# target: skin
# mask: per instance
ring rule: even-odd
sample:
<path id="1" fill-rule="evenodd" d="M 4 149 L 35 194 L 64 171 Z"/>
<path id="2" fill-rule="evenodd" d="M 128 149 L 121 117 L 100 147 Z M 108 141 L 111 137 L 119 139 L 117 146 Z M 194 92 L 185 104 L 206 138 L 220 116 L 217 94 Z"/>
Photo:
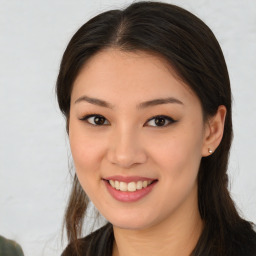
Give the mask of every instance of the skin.
<path id="1" fill-rule="evenodd" d="M 81 185 L 96 207 L 105 218 L 113 224 L 115 239 L 113 250 L 113 256 L 154 255 L 189 255 L 195 246 L 201 233 L 203 225 L 198 209 L 197 194 L 197 176 L 201 158 L 209 155 L 208 149 L 215 150 L 222 139 L 226 110 L 224 106 L 220 106 L 215 116 L 204 122 L 200 101 L 187 85 L 180 80 L 167 62 L 158 56 L 144 52 L 123 52 L 117 49 L 107 49 L 94 55 L 83 67 L 74 83 L 71 96 L 71 103 L 69 125 L 69 136 L 71 149 L 77 175 Z M 120 202 L 113 198 L 109 193 L 102 179 L 113 175 L 130 176 L 140 176 L 157 179 L 157 183 L 148 195 L 136 202 Z M 166 97 L 173 97 L 183 103 L 171 103 L 159 104 L 142 108 L 136 107 L 143 102 Z M 157 126 L 153 117 L 157 115 L 164 115 L 173 118 L 174 122 L 165 121 L 164 126 Z M 103 125 L 95 125 L 94 118 L 80 120 L 90 114 L 97 114 L 105 117 Z M 95 98 L 108 102 L 111 108 L 103 106 L 84 100 L 84 96 Z"/>

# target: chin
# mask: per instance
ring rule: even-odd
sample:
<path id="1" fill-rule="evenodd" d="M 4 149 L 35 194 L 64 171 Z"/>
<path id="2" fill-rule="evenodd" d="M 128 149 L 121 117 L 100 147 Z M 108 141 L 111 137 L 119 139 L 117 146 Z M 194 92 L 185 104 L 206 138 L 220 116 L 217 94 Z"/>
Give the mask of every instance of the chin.
<path id="1" fill-rule="evenodd" d="M 146 229 L 153 225 L 153 221 L 151 220 L 149 220 L 141 216 L 142 217 L 138 217 L 138 215 L 134 216 L 134 217 L 130 215 L 131 216 L 122 216 L 121 219 L 119 215 L 118 218 L 113 218 L 113 217 L 109 219 L 109 222 L 114 226 L 121 229 L 134 230 L 141 230 Z"/>
<path id="2" fill-rule="evenodd" d="M 126 222 L 128 223 L 112 223 L 113 226 L 119 228 L 119 229 L 132 230 L 143 230 L 147 228 L 147 226 L 142 224 L 137 224 L 131 223 L 133 224 Z"/>

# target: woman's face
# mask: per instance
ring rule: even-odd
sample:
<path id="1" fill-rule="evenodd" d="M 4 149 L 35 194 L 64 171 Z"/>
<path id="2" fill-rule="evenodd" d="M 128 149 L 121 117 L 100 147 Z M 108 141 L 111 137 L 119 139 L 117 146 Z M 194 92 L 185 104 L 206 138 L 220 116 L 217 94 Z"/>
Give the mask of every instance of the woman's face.
<path id="1" fill-rule="evenodd" d="M 162 58 L 143 52 L 123 52 L 116 49 L 107 49 L 92 57 L 81 70 L 74 84 L 71 97 L 69 132 L 70 143 L 77 176 L 84 190 L 101 214 L 114 225 L 122 228 L 137 229 L 142 229 L 168 221 L 181 216 L 188 215 L 197 209 L 197 176 L 204 146 L 205 134 L 202 111 L 199 99 L 183 82 L 179 80 L 170 66 Z"/>

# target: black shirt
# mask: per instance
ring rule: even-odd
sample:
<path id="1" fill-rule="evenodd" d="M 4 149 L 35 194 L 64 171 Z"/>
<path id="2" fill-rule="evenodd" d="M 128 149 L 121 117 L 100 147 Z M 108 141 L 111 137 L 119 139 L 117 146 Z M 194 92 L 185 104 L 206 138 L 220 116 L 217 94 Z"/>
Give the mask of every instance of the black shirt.
<path id="1" fill-rule="evenodd" d="M 78 243 L 79 253 L 84 256 L 112 256 L 112 250 L 114 238 L 112 225 L 109 223 L 84 238 L 78 240 Z M 64 251 L 61 256 L 77 256 L 80 255 L 76 253 L 74 246 L 71 243 Z"/>
<path id="2" fill-rule="evenodd" d="M 92 233 L 84 238 L 78 240 L 79 253 L 77 253 L 75 249 L 73 244 L 68 245 L 68 246 L 64 251 L 61 256 L 112 256 L 112 251 L 114 239 L 113 226 L 109 223 L 97 230 Z M 256 233 L 252 230 L 250 230 L 250 240 L 249 236 L 243 241 L 241 243 L 237 242 L 236 243 L 231 241 L 230 245 L 230 249 L 231 249 L 229 253 L 224 255 L 235 256 L 256 256 Z M 202 252 L 198 255 L 203 256 L 218 256 L 218 252 L 217 254 L 214 250 L 207 253 Z M 240 234 L 241 239 L 246 234 Z"/>

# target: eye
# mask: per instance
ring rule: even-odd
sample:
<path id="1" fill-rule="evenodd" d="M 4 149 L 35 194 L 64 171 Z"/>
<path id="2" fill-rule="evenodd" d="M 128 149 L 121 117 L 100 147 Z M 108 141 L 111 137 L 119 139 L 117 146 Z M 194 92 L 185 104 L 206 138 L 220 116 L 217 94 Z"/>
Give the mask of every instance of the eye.
<path id="1" fill-rule="evenodd" d="M 87 121 L 89 124 L 97 126 L 108 125 L 109 123 L 107 119 L 104 116 L 100 115 L 95 114 L 91 115 L 88 115 L 80 119 L 80 120 Z"/>
<path id="2" fill-rule="evenodd" d="M 177 122 L 171 118 L 172 117 L 161 115 L 157 116 L 155 116 L 150 119 L 147 121 L 147 125 L 155 127 L 164 127 L 170 125 L 172 123 Z"/>

